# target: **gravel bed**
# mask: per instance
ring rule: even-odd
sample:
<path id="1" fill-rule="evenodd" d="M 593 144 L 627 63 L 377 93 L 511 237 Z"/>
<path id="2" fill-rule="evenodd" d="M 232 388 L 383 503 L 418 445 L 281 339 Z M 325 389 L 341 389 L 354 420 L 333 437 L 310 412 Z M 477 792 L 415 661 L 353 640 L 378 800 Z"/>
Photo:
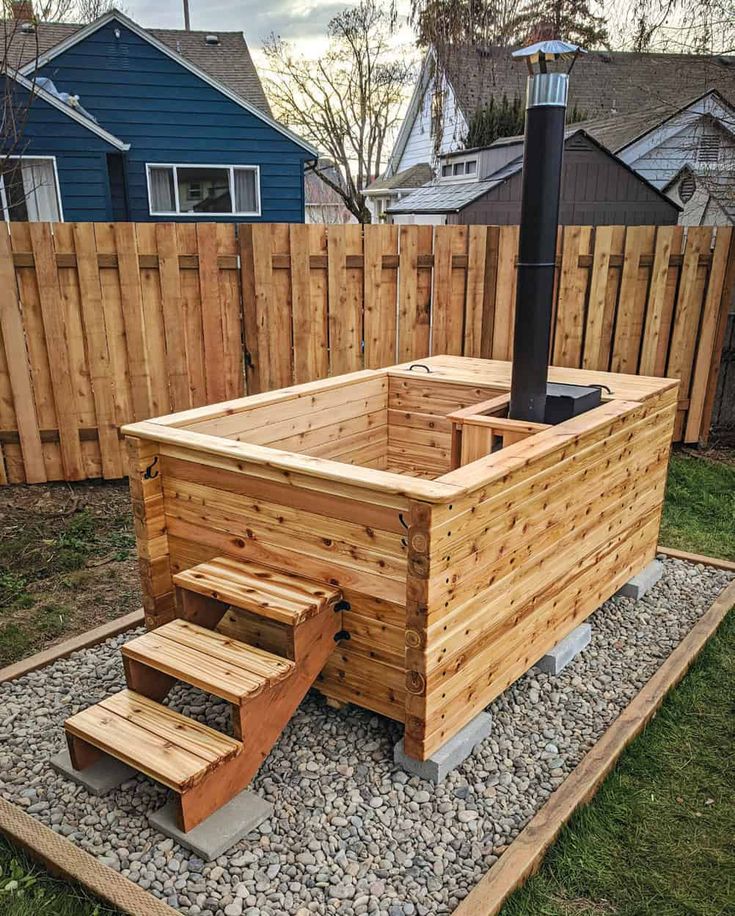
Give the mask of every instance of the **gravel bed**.
<path id="1" fill-rule="evenodd" d="M 0 687 L 0 794 L 187 915 L 268 916 L 341 913 L 398 916 L 449 914 L 481 877 L 674 648 L 734 574 L 666 558 L 664 579 L 641 600 L 611 599 L 592 616 L 592 644 L 556 678 L 531 670 L 488 708 L 494 718 L 493 733 L 479 751 L 437 788 L 397 769 L 392 762 L 392 748 L 402 733 L 399 725 L 355 707 L 331 711 L 318 695 L 309 694 L 256 778 L 254 789 L 275 804 L 275 816 L 218 860 L 207 864 L 150 828 L 145 814 L 163 805 L 167 790 L 139 776 L 104 798 L 95 798 L 55 773 L 45 761 L 63 746 L 63 719 L 125 685 L 118 647 L 136 634 L 129 632 Z M 223 729 L 227 708 L 193 689 L 181 688 L 171 698 L 173 707 Z"/>

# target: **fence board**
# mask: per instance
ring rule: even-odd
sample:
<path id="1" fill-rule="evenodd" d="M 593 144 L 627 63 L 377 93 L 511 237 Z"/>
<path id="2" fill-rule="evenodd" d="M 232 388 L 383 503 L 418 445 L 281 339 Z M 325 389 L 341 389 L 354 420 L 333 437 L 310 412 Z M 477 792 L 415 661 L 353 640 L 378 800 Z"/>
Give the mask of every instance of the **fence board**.
<path id="1" fill-rule="evenodd" d="M 493 335 L 492 339 L 491 358 L 501 360 L 512 360 L 513 338 L 513 329 L 515 317 L 516 271 L 515 263 L 517 258 L 518 244 L 518 226 L 501 226 L 499 233 L 497 271 Z"/>
<path id="2" fill-rule="evenodd" d="M 115 410 L 114 395 L 114 379 L 108 343 L 108 331 L 105 321 L 94 227 L 92 223 L 77 223 L 72 226 L 77 264 L 81 310 L 85 331 L 89 372 L 96 415 L 96 422 L 103 477 L 113 479 L 124 476 Z"/>
<path id="3" fill-rule="evenodd" d="M 414 360 L 439 352 L 508 359 L 512 352 L 518 227 L 336 226 L 269 224 L 12 224 L 0 239 L 0 279 L 6 290 L 0 310 L 0 482 L 40 481 L 124 474 L 117 428 L 125 422 L 357 369 Z M 691 443 L 707 437 L 728 310 L 735 281 L 735 239 L 730 229 L 665 227 L 565 227 L 561 233 L 555 283 L 552 361 L 574 367 L 670 375 L 682 379 L 676 435 Z"/>
<path id="4" fill-rule="evenodd" d="M 153 404 L 149 364 L 150 344 L 144 320 L 137 242 L 134 223 L 115 223 L 113 227 L 113 241 L 117 258 L 120 302 L 124 325 L 133 414 L 134 420 L 141 420 L 156 413 Z"/>
<path id="5" fill-rule="evenodd" d="M 420 267 L 419 260 L 421 256 L 431 255 L 434 235 L 431 226 L 412 226 L 400 226 L 399 277 L 399 329 L 398 333 L 400 362 L 422 358 L 430 354 L 430 294 L 427 298 L 426 279 L 426 269 Z M 429 291 L 431 280 L 429 271 Z"/>
<path id="6" fill-rule="evenodd" d="M 190 368 L 187 350 L 191 349 L 186 331 L 187 311 L 184 306 L 179 265 L 179 241 L 177 237 L 176 225 L 172 223 L 157 223 L 155 229 L 161 296 L 161 305 L 166 353 L 166 362 L 170 395 L 173 411 L 184 410 L 192 407 L 190 384 Z"/>
<path id="7" fill-rule="evenodd" d="M 0 287 L 4 290 L 0 300 L 0 332 L 2 336 L 7 374 L 12 402 L 6 402 L 7 395 L 3 399 L 3 405 L 13 417 L 3 417 L 5 422 L 14 422 L 19 433 L 26 481 L 30 483 L 45 482 L 47 478 L 33 393 L 31 376 L 26 349 L 25 335 L 17 290 L 9 236 L 5 226 L 0 228 Z M 7 476 L 3 459 L 3 477 Z"/>
<path id="8" fill-rule="evenodd" d="M 67 337 L 63 317 L 63 306 L 50 225 L 44 223 L 31 223 L 30 228 L 31 238 L 44 333 L 49 357 L 49 367 L 59 432 L 60 446 L 65 478 L 69 480 L 76 480 L 85 478 L 84 463 L 79 436 L 78 414 L 75 393 L 72 382 L 72 368 Z"/>
<path id="9" fill-rule="evenodd" d="M 365 368 L 377 368 L 396 362 L 397 328 L 397 268 L 384 267 L 384 258 L 398 258 L 398 227 L 390 225 L 371 225 L 364 228 L 364 314 Z"/>

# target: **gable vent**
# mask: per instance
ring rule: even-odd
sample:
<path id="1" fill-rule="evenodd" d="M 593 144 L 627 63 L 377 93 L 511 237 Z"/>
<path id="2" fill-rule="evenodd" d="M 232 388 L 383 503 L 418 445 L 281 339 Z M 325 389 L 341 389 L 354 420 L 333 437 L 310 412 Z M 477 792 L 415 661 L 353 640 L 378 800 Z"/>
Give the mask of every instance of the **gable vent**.
<path id="1" fill-rule="evenodd" d="M 694 177 L 690 175 L 683 177 L 679 184 L 678 191 L 681 202 L 685 204 L 691 199 L 696 189 L 696 183 Z"/>
<path id="2" fill-rule="evenodd" d="M 215 46 L 220 44 L 220 37 L 216 34 L 207 34 L 205 40 L 207 45 Z"/>
<path id="3" fill-rule="evenodd" d="M 716 134 L 712 134 L 701 137 L 698 150 L 698 161 L 703 162 L 717 162 L 719 157 L 721 137 Z"/>

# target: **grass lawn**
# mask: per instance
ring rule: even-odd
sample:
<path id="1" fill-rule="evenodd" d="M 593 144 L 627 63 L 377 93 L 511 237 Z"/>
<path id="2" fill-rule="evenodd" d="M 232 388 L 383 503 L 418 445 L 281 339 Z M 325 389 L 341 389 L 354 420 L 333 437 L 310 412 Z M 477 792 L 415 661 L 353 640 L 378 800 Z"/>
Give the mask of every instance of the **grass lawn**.
<path id="1" fill-rule="evenodd" d="M 5 916 L 117 916 L 117 911 L 94 899 L 82 888 L 52 877 L 20 851 L 9 845 L 0 835 L 0 915 Z"/>
<path id="2" fill-rule="evenodd" d="M 575 815 L 545 859 L 540 872 L 507 901 L 501 916 L 721 916 L 735 912 L 735 778 L 735 719 L 731 703 L 735 692 L 735 614 L 731 613 L 680 685 L 673 691 L 648 729 L 629 748 L 592 803 Z M 672 456 L 660 542 L 670 547 L 735 560 L 735 453 L 719 453 L 714 460 L 679 451 Z"/>
<path id="3" fill-rule="evenodd" d="M 684 450 L 676 450 L 672 456 L 669 470 L 666 499 L 659 541 L 666 546 L 735 561 L 735 451 L 716 451 L 717 459 L 700 457 Z"/>

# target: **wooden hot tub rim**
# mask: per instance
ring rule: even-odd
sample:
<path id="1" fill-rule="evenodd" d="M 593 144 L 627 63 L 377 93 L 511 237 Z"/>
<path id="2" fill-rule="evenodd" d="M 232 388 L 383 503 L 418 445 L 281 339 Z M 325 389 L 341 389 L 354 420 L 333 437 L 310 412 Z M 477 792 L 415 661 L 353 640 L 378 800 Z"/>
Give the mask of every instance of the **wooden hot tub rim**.
<path id="1" fill-rule="evenodd" d="M 639 381 L 640 395 L 636 398 L 613 394 L 606 397 L 601 406 L 580 416 L 540 431 L 519 442 L 430 480 L 411 477 L 397 471 L 379 469 L 232 439 L 187 428 L 192 423 L 215 420 L 241 412 L 381 377 L 423 379 L 405 364 L 383 369 L 366 370 L 208 406 L 124 426 L 122 434 L 163 444 L 162 454 L 167 454 L 167 447 L 180 447 L 272 469 L 285 475 L 299 474 L 432 504 L 447 504 L 499 479 L 528 462 L 573 444 L 610 418 L 634 411 L 646 400 L 675 388 L 677 381 L 550 367 L 550 377 L 574 375 L 575 380 L 606 384 L 624 379 L 624 388 Z M 445 362 L 456 358 L 437 356 L 421 361 L 422 366 L 437 367 L 427 379 L 449 385 L 481 384 L 486 387 L 509 387 L 509 369 L 506 378 L 478 378 L 467 373 L 449 375 L 442 374 Z M 498 366 L 497 361 L 478 361 Z"/>

